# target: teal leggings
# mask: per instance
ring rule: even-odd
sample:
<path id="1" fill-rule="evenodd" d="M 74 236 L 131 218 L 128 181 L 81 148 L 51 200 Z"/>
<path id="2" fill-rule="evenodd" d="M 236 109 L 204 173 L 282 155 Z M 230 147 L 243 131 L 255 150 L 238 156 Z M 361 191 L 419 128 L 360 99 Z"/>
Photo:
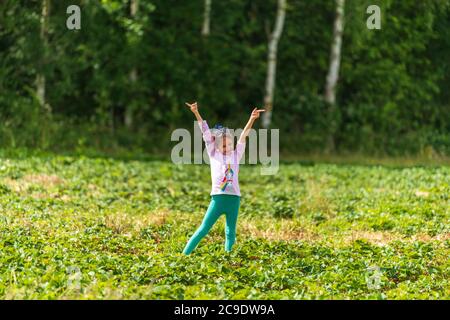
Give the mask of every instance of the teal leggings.
<path id="1" fill-rule="evenodd" d="M 225 250 L 229 253 L 236 239 L 236 225 L 240 203 L 240 196 L 223 194 L 219 195 L 212 195 L 210 204 L 204 217 L 202 223 L 192 236 L 184 248 L 183 253 L 187 255 L 193 251 L 201 240 L 203 238 L 207 235 L 209 231 L 221 215 L 225 214 L 226 218 L 225 237 L 226 235 Z"/>

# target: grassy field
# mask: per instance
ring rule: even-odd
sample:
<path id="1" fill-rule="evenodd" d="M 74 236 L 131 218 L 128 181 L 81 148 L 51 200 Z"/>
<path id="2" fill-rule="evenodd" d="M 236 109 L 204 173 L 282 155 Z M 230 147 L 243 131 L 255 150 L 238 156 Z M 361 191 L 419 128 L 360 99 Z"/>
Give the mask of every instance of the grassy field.
<path id="1" fill-rule="evenodd" d="M 82 157 L 55 156 L 18 159 L 0 158 L 0 299 L 9 299 L 271 299 L 450 299 L 450 166 L 391 166 L 300 163 L 282 164 L 276 176 L 261 176 L 257 166 L 242 166 L 240 176 L 242 196 L 236 245 L 231 253 L 224 253 L 224 217 L 219 221 L 191 256 L 183 256 L 181 252 L 186 242 L 200 222 L 209 203 L 210 176 L 208 165 L 176 166 L 164 161 L 127 161 Z"/>

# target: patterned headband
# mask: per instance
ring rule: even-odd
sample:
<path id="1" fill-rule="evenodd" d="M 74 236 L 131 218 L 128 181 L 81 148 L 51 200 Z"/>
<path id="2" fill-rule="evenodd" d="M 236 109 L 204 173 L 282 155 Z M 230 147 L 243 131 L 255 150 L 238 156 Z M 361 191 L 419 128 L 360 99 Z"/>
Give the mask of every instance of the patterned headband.
<path id="1" fill-rule="evenodd" d="M 212 132 L 214 136 L 219 138 L 220 137 L 227 136 L 225 135 L 231 136 L 231 134 L 228 128 L 224 127 L 220 124 L 216 124 L 212 130 Z"/>

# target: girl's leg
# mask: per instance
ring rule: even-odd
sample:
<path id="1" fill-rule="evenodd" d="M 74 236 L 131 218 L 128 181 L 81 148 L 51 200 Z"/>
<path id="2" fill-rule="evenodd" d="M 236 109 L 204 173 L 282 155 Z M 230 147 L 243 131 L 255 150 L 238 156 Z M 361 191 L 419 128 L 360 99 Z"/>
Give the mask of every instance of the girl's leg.
<path id="1" fill-rule="evenodd" d="M 206 213 L 200 226 L 191 237 L 184 249 L 183 253 L 187 255 L 191 253 L 196 247 L 202 238 L 206 236 L 211 228 L 220 216 L 221 215 L 221 211 L 217 201 L 213 198 L 210 203 Z"/>
<path id="2" fill-rule="evenodd" d="M 225 245 L 225 251 L 230 252 L 236 240 L 236 227 L 238 215 L 240 204 L 240 197 L 236 196 L 229 196 L 227 203 L 226 219 L 225 234 L 226 238 Z"/>

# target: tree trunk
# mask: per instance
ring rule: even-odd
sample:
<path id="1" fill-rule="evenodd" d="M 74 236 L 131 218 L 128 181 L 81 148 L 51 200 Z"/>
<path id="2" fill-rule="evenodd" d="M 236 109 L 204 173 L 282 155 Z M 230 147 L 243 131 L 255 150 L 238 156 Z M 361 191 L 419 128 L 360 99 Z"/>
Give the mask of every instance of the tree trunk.
<path id="1" fill-rule="evenodd" d="M 205 0 L 204 9 L 204 17 L 202 29 L 202 35 L 206 37 L 209 36 L 210 32 L 210 22 L 211 4 L 212 0 Z"/>
<path id="2" fill-rule="evenodd" d="M 134 122 L 134 106 L 132 105 L 128 105 L 125 110 L 124 121 L 126 128 L 131 129 L 132 129 Z M 133 19 L 136 18 L 138 11 L 139 4 L 139 0 L 131 0 L 130 3 L 130 14 Z M 138 79 L 138 72 L 136 67 L 133 67 L 130 73 L 129 77 L 130 81 L 130 85 L 132 88 L 135 86 Z"/>
<path id="3" fill-rule="evenodd" d="M 262 122 L 262 127 L 267 128 L 271 125 L 271 121 L 273 106 L 273 101 L 275 85 L 277 56 L 278 43 L 282 33 L 285 19 L 286 11 L 286 0 L 278 0 L 278 4 L 276 20 L 275 27 L 269 38 L 268 49 L 268 60 L 266 81 L 264 101 L 264 106 L 267 112 L 263 113 Z"/>
<path id="4" fill-rule="evenodd" d="M 341 58 L 342 39 L 344 28 L 344 14 L 345 0 L 336 0 L 336 12 L 333 30 L 333 38 L 331 47 L 329 68 L 326 80 L 325 93 L 325 100 L 329 105 L 329 112 L 334 113 L 336 101 L 336 89 L 339 77 L 339 73 Z M 334 134 L 335 129 L 333 124 L 329 135 L 327 145 L 327 152 L 334 151 L 335 147 Z"/>
<path id="5" fill-rule="evenodd" d="M 42 0 L 41 16 L 40 23 L 41 26 L 40 31 L 40 37 L 42 44 L 42 53 L 39 64 L 39 69 L 36 78 L 36 93 L 39 103 L 43 109 L 47 109 L 47 111 L 50 111 L 50 107 L 46 103 L 46 86 L 45 67 L 47 63 L 47 59 L 48 55 L 47 53 L 48 49 L 48 29 L 50 9 L 50 0 Z"/>
<path id="6" fill-rule="evenodd" d="M 344 26 L 344 10 L 345 0 L 336 0 L 336 14 L 334 24 L 333 37 L 330 56 L 330 62 L 329 69 L 326 81 L 325 95 L 325 99 L 329 104 L 334 105 L 336 100 L 336 88 L 339 76 L 339 72 L 341 57 L 342 38 Z"/>

